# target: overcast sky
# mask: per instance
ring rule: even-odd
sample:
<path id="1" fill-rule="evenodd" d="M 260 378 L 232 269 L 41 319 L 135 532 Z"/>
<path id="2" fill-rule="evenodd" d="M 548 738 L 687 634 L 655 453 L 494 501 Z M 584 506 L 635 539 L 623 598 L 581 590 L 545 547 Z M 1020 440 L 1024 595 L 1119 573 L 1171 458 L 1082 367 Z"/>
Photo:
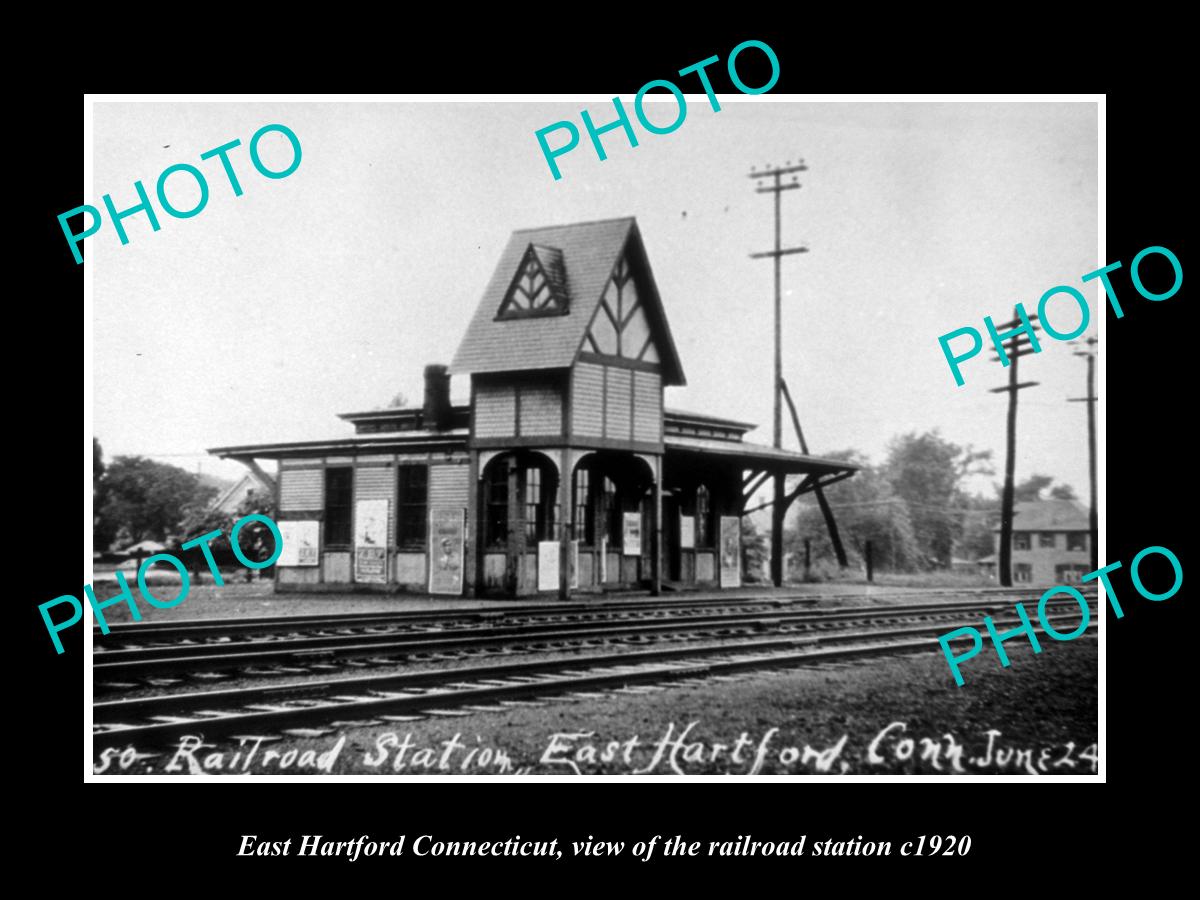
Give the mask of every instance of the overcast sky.
<path id="1" fill-rule="evenodd" d="M 640 146 L 631 149 L 619 131 L 604 136 L 609 159 L 599 163 L 587 140 L 559 161 L 564 178 L 553 180 L 534 138 L 535 130 L 589 108 L 597 124 L 611 120 L 611 103 L 211 103 L 96 104 L 94 125 L 94 206 L 109 192 L 119 210 L 137 203 L 132 184 L 140 178 L 152 195 L 159 172 L 177 162 L 195 163 L 209 178 L 208 208 L 188 220 L 161 216 L 157 233 L 141 215 L 125 220 L 131 243 L 120 245 L 110 222 L 85 244 L 94 287 L 95 431 L 107 455 L 142 454 L 228 477 L 245 470 L 202 455 L 207 447 L 350 434 L 336 413 L 376 408 L 401 391 L 419 405 L 424 363 L 449 362 L 512 229 L 631 215 L 638 220 L 689 384 L 667 390 L 666 405 L 761 423 L 749 439 L 771 442 L 772 266 L 747 254 L 773 246 L 771 195 L 754 193 L 749 168 L 804 159 L 803 189 L 783 194 L 784 246 L 804 243 L 811 252 L 784 259 L 784 368 L 814 454 L 856 447 L 878 462 L 896 434 L 938 428 L 947 439 L 994 451 L 998 474 L 1003 466 L 1005 397 L 987 391 L 1006 382 L 1006 371 L 984 354 L 965 365 L 966 387 L 956 387 L 936 338 L 990 314 L 1006 322 L 1017 300 L 1034 312 L 1041 293 L 1107 263 L 1097 258 L 1097 124 L 1095 104 L 822 104 L 724 98 L 717 114 L 700 94 L 677 132 L 659 137 L 639 130 Z M 1021 393 L 1017 477 L 1047 473 L 1087 494 L 1085 404 L 1064 402 L 1084 393 L 1085 363 L 1066 345 L 1047 340 L 1042 353 L 1021 359 L 1022 378 L 1042 383 Z M 303 147 L 302 165 L 287 179 L 267 180 L 252 169 L 245 145 L 268 122 L 292 127 Z M 235 138 L 243 142 L 231 155 L 245 194 L 235 199 L 217 161 L 200 162 L 199 154 Z M 285 139 L 274 134 L 261 144 L 267 165 L 280 169 L 290 158 Z M 1058 300 L 1050 319 L 1063 331 L 1079 321 L 1072 303 Z M 187 176 L 174 175 L 168 196 L 181 208 L 192 206 Z M 465 399 L 468 384 L 455 377 L 455 398 Z M 650 115 L 669 122 L 670 108 Z"/>

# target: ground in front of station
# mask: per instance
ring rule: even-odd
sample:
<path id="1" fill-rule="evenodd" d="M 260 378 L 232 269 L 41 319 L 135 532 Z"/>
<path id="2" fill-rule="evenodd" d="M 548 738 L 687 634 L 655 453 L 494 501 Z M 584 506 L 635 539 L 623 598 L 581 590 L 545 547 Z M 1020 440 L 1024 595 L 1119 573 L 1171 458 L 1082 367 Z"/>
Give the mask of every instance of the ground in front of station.
<path id="1" fill-rule="evenodd" d="M 1096 771 L 1098 645 L 1093 635 L 1062 644 L 1044 643 L 1040 655 L 1015 639 L 1006 644 L 1012 665 L 1003 669 L 993 654 L 983 653 L 963 666 L 965 686 L 957 687 L 941 654 L 926 653 L 680 684 L 656 689 L 636 687 L 598 697 L 524 703 L 493 711 L 448 711 L 446 715 L 373 723 L 346 722 L 299 737 L 251 735 L 209 746 L 199 736 L 153 754 L 142 749 L 128 768 L 121 769 L 118 746 L 105 756 L 102 739 L 96 739 L 96 769 L 106 774 L 284 775 L 491 776 L 534 775 L 949 775 L 1093 775 Z"/>

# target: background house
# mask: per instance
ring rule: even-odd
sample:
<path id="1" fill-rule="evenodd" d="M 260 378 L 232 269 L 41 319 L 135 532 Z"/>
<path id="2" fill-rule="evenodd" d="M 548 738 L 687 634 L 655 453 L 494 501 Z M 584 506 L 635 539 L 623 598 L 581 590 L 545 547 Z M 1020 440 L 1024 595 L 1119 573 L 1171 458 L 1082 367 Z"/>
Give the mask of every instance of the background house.
<path id="1" fill-rule="evenodd" d="M 1041 584 L 1045 585 L 1078 583 L 1081 576 L 1092 571 L 1090 563 L 1090 528 L 1087 510 L 1072 500 L 1050 499 L 1015 503 L 1012 539 L 1012 579 L 1014 584 Z M 999 525 L 994 529 L 996 555 L 979 561 L 981 565 L 990 563 L 990 571 L 994 574 L 996 557 L 999 553 L 1000 529 Z"/>

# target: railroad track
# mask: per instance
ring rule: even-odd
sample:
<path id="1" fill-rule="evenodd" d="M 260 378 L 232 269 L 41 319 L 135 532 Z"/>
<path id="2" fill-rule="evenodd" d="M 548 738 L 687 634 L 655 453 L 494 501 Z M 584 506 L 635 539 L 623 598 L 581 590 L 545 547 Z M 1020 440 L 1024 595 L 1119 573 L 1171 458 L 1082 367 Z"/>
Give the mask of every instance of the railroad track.
<path id="1" fill-rule="evenodd" d="M 99 652 L 94 655 L 93 672 L 96 686 L 119 689 L 139 687 L 139 682 L 170 686 L 172 676 L 187 675 L 212 679 L 236 669 L 254 677 L 334 670 L 340 665 L 398 665 L 410 659 L 427 659 L 448 653 L 463 655 L 514 652 L 521 650 L 584 650 L 603 644 L 674 640 L 698 640 L 707 635 L 736 639 L 763 632 L 802 632 L 849 627 L 857 623 L 926 622 L 930 627 L 947 628 L 948 620 L 1011 605 L 1009 596 L 993 596 L 976 600 L 818 610 L 774 608 L 765 611 L 754 604 L 731 611 L 692 611 L 687 615 L 628 616 L 622 612 L 567 621 L 543 620 L 479 623 L 467 628 L 417 630 L 410 626 L 375 625 L 304 633 L 273 634 L 265 638 L 235 642 L 178 643 Z M 1074 600 L 1063 598 L 1056 602 L 1074 605 Z"/>
<path id="2" fill-rule="evenodd" d="M 576 622 L 603 619 L 618 615 L 640 618 L 695 615 L 725 611 L 759 611 L 847 598 L 845 594 L 774 594 L 768 597 L 662 600 L 656 599 L 492 606 L 472 609 L 413 610 L 409 611 L 213 619 L 177 620 L 166 622 L 112 623 L 109 634 L 104 636 L 97 625 L 93 627 L 94 647 L 99 652 L 183 643 L 226 642 L 250 636 L 288 636 L 334 630 L 341 632 L 385 628 L 404 630 L 431 623 L 446 628 L 485 627 L 503 620 L 516 625 L 544 621 Z M 921 591 L 920 598 L 963 597 L 978 599 L 1027 596 L 1028 592 L 1015 588 L 984 588 L 968 590 Z M 883 593 L 869 595 L 871 600 L 911 599 L 914 593 Z"/>
<path id="3" fill-rule="evenodd" d="M 825 666 L 847 660 L 940 650 L 935 634 L 942 633 L 946 623 L 798 636 L 782 635 L 734 644 L 694 645 L 615 654 L 589 654 L 567 659 L 537 660 L 330 680 L 256 686 L 244 689 L 171 693 L 154 697 L 99 702 L 93 705 L 96 751 L 115 745 L 165 746 L 190 734 L 206 741 L 237 735 L 315 737 L 340 728 L 359 727 L 432 716 L 498 710 L 543 699 L 590 699 L 641 686 L 645 688 L 807 666 Z M 1049 619 L 1066 630 L 1079 620 L 1070 612 Z M 1021 623 L 1015 617 L 996 622 L 998 627 L 1010 627 Z M 1094 615 L 1089 630 L 1097 628 Z"/>

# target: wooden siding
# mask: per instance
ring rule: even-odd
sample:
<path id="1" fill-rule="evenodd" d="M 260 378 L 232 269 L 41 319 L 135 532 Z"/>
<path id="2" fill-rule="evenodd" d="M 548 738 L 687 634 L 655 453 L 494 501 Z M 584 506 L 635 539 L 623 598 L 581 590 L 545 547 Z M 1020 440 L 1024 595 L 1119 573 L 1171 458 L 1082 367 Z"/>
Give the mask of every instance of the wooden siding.
<path id="1" fill-rule="evenodd" d="M 520 388 L 520 432 L 521 436 L 538 435 L 561 435 L 563 431 L 562 422 L 562 396 L 560 388 L 556 385 L 522 384 Z"/>
<path id="2" fill-rule="evenodd" d="M 606 385 L 604 436 L 611 439 L 628 440 L 632 439 L 632 371 L 625 368 L 605 367 Z"/>
<path id="3" fill-rule="evenodd" d="M 656 373 L 637 371 L 633 373 L 633 438 L 637 440 L 657 442 L 662 440 L 662 394 L 661 377 Z"/>
<path id="4" fill-rule="evenodd" d="M 478 384 L 475 393 L 475 435 L 479 437 L 507 437 L 515 434 L 515 420 L 516 404 L 515 389 L 513 385 Z"/>
<path id="5" fill-rule="evenodd" d="M 323 509 L 323 469 L 282 469 L 279 474 L 279 508 L 281 512 L 317 510 Z"/>
<path id="6" fill-rule="evenodd" d="M 581 436 L 603 436 L 604 392 L 604 367 L 588 363 L 580 363 L 575 367 L 572 409 L 572 426 L 574 434 Z"/>
<path id="7" fill-rule="evenodd" d="M 428 504 L 429 508 L 438 507 L 467 508 L 470 486 L 468 465 L 434 465 L 430 467 L 428 487 Z"/>

